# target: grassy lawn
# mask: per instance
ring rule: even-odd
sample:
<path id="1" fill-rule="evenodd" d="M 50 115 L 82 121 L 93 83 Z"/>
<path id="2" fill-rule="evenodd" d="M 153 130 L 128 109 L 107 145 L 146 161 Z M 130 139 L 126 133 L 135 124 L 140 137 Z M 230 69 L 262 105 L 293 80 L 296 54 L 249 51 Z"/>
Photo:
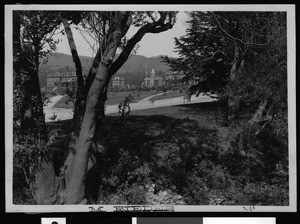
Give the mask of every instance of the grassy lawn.
<path id="1" fill-rule="evenodd" d="M 134 111 L 128 116 L 121 116 L 117 113 L 106 116 L 101 129 L 97 130 L 96 134 L 98 142 L 92 145 L 92 151 L 97 147 L 97 164 L 88 173 L 86 178 L 88 199 L 89 203 L 104 204 L 153 204 L 192 205 L 284 205 L 288 205 L 288 177 L 272 174 L 270 181 L 266 182 L 265 177 L 270 174 L 263 174 L 263 169 L 259 164 L 255 164 L 256 160 L 242 153 L 240 148 L 236 148 L 234 139 L 238 136 L 240 125 L 235 124 L 227 127 L 222 126 L 221 113 L 217 102 L 210 102 L 177 106 L 156 108 Z M 55 130 L 59 133 L 55 146 L 56 169 L 60 167 L 70 138 L 71 120 L 57 122 L 47 123 L 48 130 Z M 266 158 L 274 158 L 268 154 Z M 257 161 L 262 162 L 264 156 Z"/>
<path id="2" fill-rule="evenodd" d="M 155 96 L 149 99 L 153 100 L 157 100 L 166 99 L 178 97 L 186 95 L 184 92 L 180 93 L 179 91 L 175 91 L 173 92 L 167 93 L 157 96 Z"/>
<path id="3" fill-rule="evenodd" d="M 106 102 L 106 105 L 115 105 L 120 103 L 125 97 L 129 95 L 129 94 L 133 96 L 134 98 L 132 102 L 137 102 L 149 96 L 159 93 L 158 91 L 154 90 L 150 90 L 148 91 L 140 91 L 139 96 L 138 95 L 137 91 L 125 92 L 116 92 L 116 93 L 114 96 L 112 93 L 108 94 L 108 98 Z"/>
<path id="4" fill-rule="evenodd" d="M 140 91 L 140 95 L 138 97 L 138 93 L 136 91 L 126 92 L 117 92 L 114 94 L 110 93 L 108 94 L 108 98 L 106 102 L 106 105 L 112 105 L 119 104 L 124 98 L 130 94 L 134 97 L 133 102 L 137 102 L 149 96 L 159 93 L 158 91 L 154 90 L 150 90 L 148 91 Z M 64 96 L 63 98 L 54 105 L 54 108 L 58 108 L 71 109 L 74 107 L 73 102 L 68 100 L 69 98 L 68 96 Z"/>
<path id="5" fill-rule="evenodd" d="M 227 127 L 222 126 L 221 114 L 217 102 L 176 106 L 156 108 L 144 110 L 132 111 L 131 115 L 123 117 L 117 114 L 108 115 L 105 120 L 103 128 L 97 132 L 101 148 L 98 160 L 99 167 L 89 173 L 87 180 L 92 183 L 90 200 L 94 203 L 105 204 L 162 204 L 166 203 L 196 205 L 213 204 L 223 204 L 232 205 L 260 203 L 264 200 L 276 201 L 276 203 L 286 203 L 286 191 L 281 187 L 273 188 L 267 185 L 269 189 L 261 188 L 263 180 L 255 181 L 250 178 L 256 178 L 257 170 L 244 171 L 243 164 L 247 164 L 247 158 L 236 151 L 232 151 L 231 145 L 239 132 L 240 126 L 234 125 Z M 266 196 L 268 199 L 262 197 L 267 189 L 271 192 Z M 253 196 L 252 188 L 257 190 Z"/>

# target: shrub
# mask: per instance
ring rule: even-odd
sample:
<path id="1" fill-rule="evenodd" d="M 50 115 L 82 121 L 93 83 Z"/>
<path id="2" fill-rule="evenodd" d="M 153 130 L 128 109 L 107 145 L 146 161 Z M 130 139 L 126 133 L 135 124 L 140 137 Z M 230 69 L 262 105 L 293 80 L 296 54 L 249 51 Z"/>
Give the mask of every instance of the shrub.
<path id="1" fill-rule="evenodd" d="M 18 201 L 22 203 L 34 203 L 35 187 L 35 174 L 42 169 L 42 162 L 51 160 L 49 150 L 52 146 L 58 137 L 58 133 L 54 130 L 50 134 L 49 140 L 43 140 L 35 135 L 28 133 L 24 133 L 19 137 L 17 141 L 14 141 L 13 148 L 13 166 L 14 190 L 14 201 Z"/>
<path id="2" fill-rule="evenodd" d="M 120 103 L 118 106 L 119 112 L 122 116 L 129 115 L 131 111 L 130 110 L 130 104 L 134 99 L 134 98 L 130 93 L 129 95 L 125 97 L 125 99 L 121 102 Z"/>
<path id="3" fill-rule="evenodd" d="M 253 203 L 260 205 L 276 206 L 279 205 L 288 205 L 289 203 L 289 199 L 288 190 L 286 186 L 278 185 L 271 185 L 265 182 L 261 182 L 256 184 L 252 183 L 246 185 L 244 189 L 245 194 L 250 198 Z"/>
<path id="4" fill-rule="evenodd" d="M 199 175 L 193 174 L 187 178 L 187 184 L 183 191 L 184 198 L 187 204 L 192 205 L 202 205 L 209 204 L 209 190 L 206 185 L 205 183 L 205 179 L 198 176 Z"/>
<path id="5" fill-rule="evenodd" d="M 145 189 L 141 186 L 136 185 L 138 184 L 134 184 L 131 186 L 126 186 L 126 188 L 122 189 L 123 193 L 125 196 L 128 204 L 146 204 L 146 193 Z"/>

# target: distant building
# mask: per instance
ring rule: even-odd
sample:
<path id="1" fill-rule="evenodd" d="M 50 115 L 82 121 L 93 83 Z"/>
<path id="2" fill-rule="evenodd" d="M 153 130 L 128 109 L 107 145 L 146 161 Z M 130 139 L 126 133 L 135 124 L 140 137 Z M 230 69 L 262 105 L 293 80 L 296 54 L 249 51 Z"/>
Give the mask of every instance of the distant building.
<path id="1" fill-rule="evenodd" d="M 167 87 L 181 87 L 185 86 L 189 87 L 198 83 L 199 79 L 199 77 L 196 77 L 192 79 L 187 80 L 189 81 L 184 81 L 184 79 L 182 79 L 186 76 L 184 74 L 173 72 L 167 72 L 164 77 L 165 85 Z"/>
<path id="2" fill-rule="evenodd" d="M 164 85 L 164 81 L 163 78 L 160 77 L 156 75 L 156 73 L 154 69 L 152 69 L 150 76 L 151 77 L 147 77 L 147 73 L 146 72 L 146 76 L 142 84 L 142 87 L 147 87 L 151 88 L 152 87 L 162 86 Z"/>
<path id="3" fill-rule="evenodd" d="M 58 72 L 53 72 L 55 73 L 49 74 L 47 76 L 47 86 L 52 86 L 65 85 L 71 82 L 76 81 L 76 72 L 66 72 L 62 73 Z"/>
<path id="4" fill-rule="evenodd" d="M 124 88 L 125 86 L 125 78 L 124 78 L 117 76 L 113 78 L 112 81 L 112 87 L 117 87 Z"/>
<path id="5" fill-rule="evenodd" d="M 165 82 L 165 86 L 168 87 L 180 87 L 185 85 L 185 84 L 182 79 L 186 76 L 184 75 L 179 73 L 173 72 L 167 72 L 164 77 Z"/>

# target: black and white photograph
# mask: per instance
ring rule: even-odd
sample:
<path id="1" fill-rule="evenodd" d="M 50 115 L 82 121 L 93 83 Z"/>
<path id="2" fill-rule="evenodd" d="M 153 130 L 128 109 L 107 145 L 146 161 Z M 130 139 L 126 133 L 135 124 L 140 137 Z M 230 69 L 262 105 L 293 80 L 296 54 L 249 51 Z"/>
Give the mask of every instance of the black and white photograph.
<path id="1" fill-rule="evenodd" d="M 256 211 L 277 212 L 296 211 L 296 136 L 295 5 L 202 5 L 5 5 L 5 126 L 6 212 L 106 212 L 127 212 L 136 211 L 153 212 L 234 211 L 239 212 Z"/>

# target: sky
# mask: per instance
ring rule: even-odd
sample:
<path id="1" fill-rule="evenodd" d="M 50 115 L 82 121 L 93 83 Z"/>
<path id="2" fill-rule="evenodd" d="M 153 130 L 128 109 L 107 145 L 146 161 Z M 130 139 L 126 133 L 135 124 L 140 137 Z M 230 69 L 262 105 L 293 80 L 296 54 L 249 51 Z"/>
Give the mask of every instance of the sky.
<path id="1" fill-rule="evenodd" d="M 146 34 L 139 43 L 139 47 L 136 54 L 145 56 L 150 57 L 161 55 L 167 55 L 173 57 L 178 57 L 178 54 L 174 50 L 175 45 L 174 42 L 174 37 L 179 37 L 185 34 L 186 27 L 185 20 L 187 19 L 187 15 L 183 12 L 179 12 L 177 15 L 177 19 L 175 24 L 174 24 L 173 28 L 161 33 L 155 34 Z M 82 36 L 78 30 L 72 28 L 73 34 L 77 49 L 79 55 L 93 57 L 93 52 L 90 46 Z M 56 52 L 67 54 L 71 54 L 66 36 L 64 35 L 58 34 L 55 38 L 61 41 L 58 43 Z M 129 38 L 134 35 L 138 28 L 131 26 L 126 35 Z"/>

